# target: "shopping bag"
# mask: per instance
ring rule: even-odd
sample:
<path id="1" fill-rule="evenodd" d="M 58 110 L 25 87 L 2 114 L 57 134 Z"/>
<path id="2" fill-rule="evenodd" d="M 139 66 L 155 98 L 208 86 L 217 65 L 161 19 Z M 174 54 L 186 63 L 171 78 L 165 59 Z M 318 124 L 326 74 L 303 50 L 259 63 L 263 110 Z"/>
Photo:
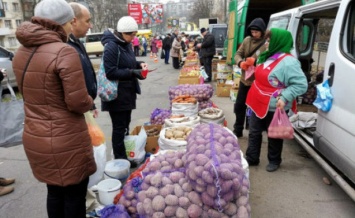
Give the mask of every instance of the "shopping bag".
<path id="1" fill-rule="evenodd" d="M 290 121 L 285 111 L 278 108 L 277 108 L 275 112 L 272 120 L 268 128 L 268 137 L 272 138 L 285 139 L 291 139 L 295 136 L 293 136 L 294 130 Z"/>
<path id="2" fill-rule="evenodd" d="M 161 54 L 160 58 L 161 56 L 161 59 L 165 59 L 165 52 L 162 48 Z"/>
<path id="3" fill-rule="evenodd" d="M 333 95 L 331 93 L 328 80 L 327 80 L 322 83 L 316 86 L 317 92 L 317 96 L 313 104 L 315 106 L 319 109 L 325 112 L 331 111 L 330 110 L 332 106 Z"/>
<path id="4" fill-rule="evenodd" d="M 125 136 L 124 141 L 127 157 L 128 160 L 133 161 L 139 164 L 143 161 L 146 153 L 145 151 L 145 147 L 147 139 L 147 135 L 145 130 L 143 126 L 142 126 L 138 135 L 131 135 Z"/>
<path id="5" fill-rule="evenodd" d="M 97 170 L 96 171 L 94 174 L 90 175 L 89 180 L 88 188 L 89 188 L 95 185 L 100 181 L 102 180 L 104 173 L 106 162 L 107 161 L 106 154 L 106 145 L 107 144 L 103 143 L 97 146 L 93 146 L 93 150 L 94 156 L 95 161 Z"/>
<path id="6" fill-rule="evenodd" d="M 91 112 L 88 112 L 84 113 L 85 118 L 88 128 L 89 133 L 91 140 L 92 146 L 98 146 L 104 143 L 105 141 L 105 137 L 103 132 L 97 123 L 96 124 L 95 118 L 94 118 L 92 113 Z"/>
<path id="7" fill-rule="evenodd" d="M 3 96 L 3 90 L 0 84 L 0 147 L 7 147 L 23 143 L 22 142 L 22 138 L 24 123 L 24 105 L 23 100 L 21 96 L 17 97 L 15 93 L 8 80 L 7 81 L 7 87 L 10 93 Z"/>
<path id="8" fill-rule="evenodd" d="M 249 79 L 250 78 L 254 75 L 255 69 L 255 67 L 253 66 L 249 66 L 247 70 L 245 72 L 245 80 Z"/>
<path id="9" fill-rule="evenodd" d="M 104 56 L 103 54 L 101 61 L 100 67 L 99 67 L 97 83 L 98 83 L 98 88 L 97 93 L 101 100 L 106 102 L 111 101 L 117 98 L 118 80 L 111 80 L 107 79 L 104 66 Z M 120 57 L 120 52 L 118 48 L 117 66 L 118 66 Z"/>

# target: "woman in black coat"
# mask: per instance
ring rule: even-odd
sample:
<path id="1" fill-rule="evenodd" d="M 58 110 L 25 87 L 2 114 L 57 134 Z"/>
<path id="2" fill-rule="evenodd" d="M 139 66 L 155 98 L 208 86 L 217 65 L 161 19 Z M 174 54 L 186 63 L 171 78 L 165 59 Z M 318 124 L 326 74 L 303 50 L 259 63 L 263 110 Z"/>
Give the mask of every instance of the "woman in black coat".
<path id="1" fill-rule="evenodd" d="M 136 108 L 136 104 L 137 94 L 142 93 L 137 79 L 142 80 L 146 79 L 141 74 L 142 70 L 147 69 L 147 64 L 143 62 L 137 61 L 131 43 L 138 30 L 138 26 L 135 20 L 129 16 L 123 16 L 118 22 L 117 27 L 117 31 L 106 30 L 104 33 L 101 41 L 105 46 L 103 59 L 106 76 L 109 80 L 118 80 L 118 95 L 116 99 L 108 102 L 102 101 L 102 111 L 108 111 L 110 115 L 113 127 L 112 140 L 113 152 L 115 159 L 127 159 L 124 143 L 124 137 L 129 134 L 129 127 L 131 120 L 131 116 L 132 110 Z M 133 163 L 131 161 L 131 167 L 134 167 Z"/>

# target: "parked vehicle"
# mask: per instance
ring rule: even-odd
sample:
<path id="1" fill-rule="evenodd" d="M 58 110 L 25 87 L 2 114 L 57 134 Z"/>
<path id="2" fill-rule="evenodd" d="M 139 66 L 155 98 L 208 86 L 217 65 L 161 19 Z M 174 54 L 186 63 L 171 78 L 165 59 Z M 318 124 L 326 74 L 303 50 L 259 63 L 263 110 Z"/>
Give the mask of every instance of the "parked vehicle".
<path id="1" fill-rule="evenodd" d="M 101 55 L 102 55 L 104 48 L 102 44 L 101 43 L 101 39 L 103 35 L 103 33 L 90 33 L 86 35 L 85 42 L 85 48 L 87 52 L 88 55 L 96 55 L 97 57 Z"/>
<path id="2" fill-rule="evenodd" d="M 12 59 L 14 56 L 13 52 L 10 51 L 0 46 L 0 68 L 5 68 L 6 70 L 7 76 L 9 79 L 10 83 L 12 87 L 17 87 L 17 84 L 15 76 L 13 72 L 12 63 Z M 2 86 L 5 90 L 6 88 L 6 84 L 7 82 L 5 78 L 1 83 Z"/>
<path id="3" fill-rule="evenodd" d="M 215 42 L 216 51 L 218 54 L 222 54 L 224 46 L 224 41 L 226 40 L 227 36 L 227 24 L 210 24 L 209 27 L 209 31 L 213 36 L 214 34 Z"/>
<path id="4" fill-rule="evenodd" d="M 246 32 L 245 30 L 246 28 L 254 18 L 260 17 L 264 20 L 267 25 L 270 15 L 275 13 L 299 6 L 311 3 L 317 0 L 297 0 L 293 1 L 261 0 L 231 0 L 229 4 L 228 34 L 225 42 L 224 43 L 224 49 L 223 56 L 226 57 L 226 62 L 231 65 L 235 64 L 234 57 L 235 53 L 245 37 Z"/>
<path id="5" fill-rule="evenodd" d="M 333 97 L 332 106 L 329 112 L 318 110 L 311 104 L 306 105 L 304 104 L 299 105 L 299 111 L 314 111 L 318 113 L 316 128 L 295 128 L 295 138 L 314 158 L 349 195 L 355 202 L 355 192 L 354 188 L 355 180 L 355 130 L 354 126 L 355 118 L 355 104 L 352 98 L 355 94 L 354 82 L 355 78 L 355 2 L 354 0 L 324 0 L 318 2 L 281 12 L 271 15 L 268 28 L 276 27 L 287 29 L 292 33 L 294 42 L 294 50 L 291 52 L 298 58 L 305 73 L 310 83 L 309 90 L 315 89 L 313 84 L 318 84 L 328 80 Z M 303 98 L 302 103 L 306 103 Z"/>

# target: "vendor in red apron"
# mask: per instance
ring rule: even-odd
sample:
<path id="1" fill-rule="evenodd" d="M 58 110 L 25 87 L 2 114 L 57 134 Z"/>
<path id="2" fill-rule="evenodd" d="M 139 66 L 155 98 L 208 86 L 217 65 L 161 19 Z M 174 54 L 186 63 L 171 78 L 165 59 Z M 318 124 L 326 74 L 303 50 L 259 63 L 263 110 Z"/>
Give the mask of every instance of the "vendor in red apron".
<path id="1" fill-rule="evenodd" d="M 249 126 L 249 132 L 248 147 L 246 153 L 246 158 L 250 166 L 255 166 L 259 164 L 260 160 L 260 154 L 262 142 L 262 132 L 267 131 L 277 107 L 286 111 L 292 108 L 293 103 L 297 96 L 304 94 L 307 90 L 307 81 L 298 60 L 290 54 L 293 44 L 293 39 L 290 32 L 282 29 L 273 28 L 266 32 L 265 36 L 269 44 L 267 50 L 260 55 L 257 61 L 257 66 L 255 72 L 255 79 L 248 93 L 246 103 L 252 110 Z M 279 167 L 282 160 L 281 156 L 283 145 L 283 139 L 268 138 L 268 164 L 266 168 L 268 172 L 276 171 Z"/>

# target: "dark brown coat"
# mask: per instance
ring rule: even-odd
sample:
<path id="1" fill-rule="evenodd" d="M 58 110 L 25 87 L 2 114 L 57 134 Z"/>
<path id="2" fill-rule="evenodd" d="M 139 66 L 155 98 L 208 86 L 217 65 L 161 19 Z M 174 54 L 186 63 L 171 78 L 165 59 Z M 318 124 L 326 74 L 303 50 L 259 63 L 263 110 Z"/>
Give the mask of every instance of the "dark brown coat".
<path id="1" fill-rule="evenodd" d="M 87 92 L 79 56 L 75 49 L 66 43 L 67 37 L 63 28 L 49 20 L 34 17 L 31 22 L 25 22 L 16 30 L 16 37 L 22 45 L 18 50 L 13 60 L 13 67 L 17 82 L 24 97 L 25 121 L 23 137 L 24 148 L 34 175 L 40 181 L 51 185 L 66 186 L 78 183 L 85 179 L 96 171 L 96 166 L 93 155 L 93 149 L 83 113 L 88 111 L 93 106 L 93 101 Z M 23 90 L 21 89 L 23 72 L 28 59 L 35 47 L 38 47 L 29 65 L 24 79 Z"/>

